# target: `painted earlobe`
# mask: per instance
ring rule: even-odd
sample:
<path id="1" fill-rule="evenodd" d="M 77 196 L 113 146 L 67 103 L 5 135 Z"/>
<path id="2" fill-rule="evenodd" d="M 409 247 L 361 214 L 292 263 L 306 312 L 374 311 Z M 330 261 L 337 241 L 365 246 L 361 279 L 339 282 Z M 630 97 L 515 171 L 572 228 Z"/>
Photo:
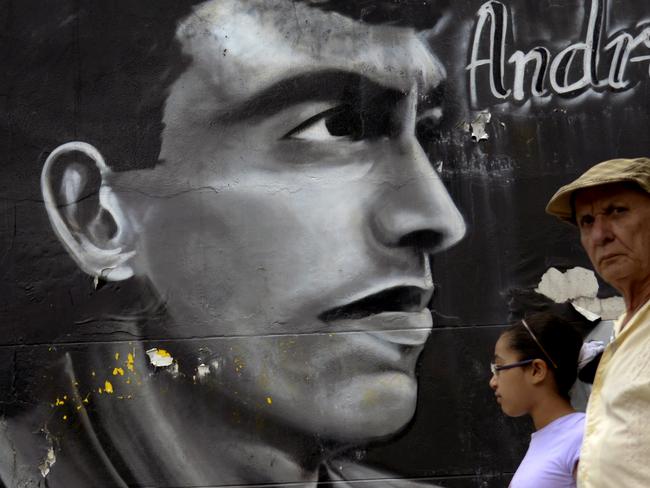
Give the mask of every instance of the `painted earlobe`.
<path id="1" fill-rule="evenodd" d="M 49 156 L 44 165 L 41 176 L 41 188 L 48 217 L 55 233 L 73 259 L 84 272 L 98 279 L 109 281 L 118 281 L 127 279 L 133 276 L 133 270 L 128 261 L 135 255 L 129 243 L 130 225 L 121 210 L 115 194 L 108 183 L 112 171 L 106 164 L 102 156 L 94 146 L 83 142 L 70 142 L 57 147 Z M 76 153 L 84 154 L 87 158 L 71 158 Z M 88 157 L 94 164 L 84 162 Z"/>

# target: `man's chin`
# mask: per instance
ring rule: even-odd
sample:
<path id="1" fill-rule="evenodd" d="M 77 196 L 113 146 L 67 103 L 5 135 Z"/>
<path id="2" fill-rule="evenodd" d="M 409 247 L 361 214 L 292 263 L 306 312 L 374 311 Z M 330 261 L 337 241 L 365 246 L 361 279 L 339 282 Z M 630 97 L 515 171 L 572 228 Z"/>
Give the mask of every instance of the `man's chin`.
<path id="1" fill-rule="evenodd" d="M 615 261 L 610 259 L 607 263 L 602 263 L 598 270 L 599 275 L 601 276 L 603 280 L 619 290 L 633 277 L 636 272 L 636 268 L 621 260 Z"/>

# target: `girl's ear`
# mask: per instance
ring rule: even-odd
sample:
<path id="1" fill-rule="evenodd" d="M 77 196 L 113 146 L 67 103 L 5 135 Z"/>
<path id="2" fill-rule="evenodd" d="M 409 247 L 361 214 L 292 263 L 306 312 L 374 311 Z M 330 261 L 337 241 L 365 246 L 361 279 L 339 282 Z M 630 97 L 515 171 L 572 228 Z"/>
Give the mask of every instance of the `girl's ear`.
<path id="1" fill-rule="evenodd" d="M 545 361 L 540 359 L 536 359 L 531 363 L 530 368 L 532 376 L 532 380 L 533 384 L 538 384 L 544 381 L 548 374 L 548 367 Z"/>
<path id="2" fill-rule="evenodd" d="M 83 271 L 98 279 L 109 281 L 117 281 L 127 279 L 134 274 L 129 260 L 135 255 L 131 228 L 109 183 L 112 172 L 97 149 L 89 144 L 81 142 L 69 142 L 58 147 L 49 155 L 42 170 L 41 185 L 46 211 L 54 231 L 71 256 Z"/>

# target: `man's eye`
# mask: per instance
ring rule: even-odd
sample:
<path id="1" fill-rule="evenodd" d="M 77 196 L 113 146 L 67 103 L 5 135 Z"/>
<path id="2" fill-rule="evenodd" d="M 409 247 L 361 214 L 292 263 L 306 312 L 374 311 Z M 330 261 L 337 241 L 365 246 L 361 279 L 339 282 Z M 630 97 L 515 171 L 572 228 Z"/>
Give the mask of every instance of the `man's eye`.
<path id="1" fill-rule="evenodd" d="M 590 215 L 586 215 L 581 217 L 579 222 L 580 226 L 580 228 L 586 227 L 590 225 L 594 222 L 594 217 Z"/>
<path id="2" fill-rule="evenodd" d="M 364 137 L 363 130 L 363 122 L 360 115 L 353 110 L 350 106 L 339 106 L 320 113 L 312 117 L 299 125 L 286 134 L 282 139 L 295 139 L 315 141 L 333 141 L 345 139 L 350 140 L 359 140 Z"/>

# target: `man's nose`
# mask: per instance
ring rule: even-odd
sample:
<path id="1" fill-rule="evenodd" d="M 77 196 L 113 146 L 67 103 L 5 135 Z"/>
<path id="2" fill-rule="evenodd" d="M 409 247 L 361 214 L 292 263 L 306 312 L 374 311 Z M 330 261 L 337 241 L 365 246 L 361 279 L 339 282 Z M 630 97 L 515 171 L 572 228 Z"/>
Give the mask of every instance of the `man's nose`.
<path id="1" fill-rule="evenodd" d="M 609 219 L 607 215 L 600 214 L 595 216 L 593 224 L 591 228 L 591 238 L 595 245 L 600 245 L 606 244 L 613 239 L 613 235 Z"/>
<path id="2" fill-rule="evenodd" d="M 464 236 L 466 228 L 463 218 L 417 140 L 413 135 L 411 140 L 402 141 L 399 150 L 393 155 L 394 159 L 388 162 L 394 170 L 394 178 L 387 183 L 388 189 L 379 197 L 374 218 L 374 227 L 379 240 L 388 246 L 414 246 L 430 253 L 441 251 L 455 244 Z"/>

